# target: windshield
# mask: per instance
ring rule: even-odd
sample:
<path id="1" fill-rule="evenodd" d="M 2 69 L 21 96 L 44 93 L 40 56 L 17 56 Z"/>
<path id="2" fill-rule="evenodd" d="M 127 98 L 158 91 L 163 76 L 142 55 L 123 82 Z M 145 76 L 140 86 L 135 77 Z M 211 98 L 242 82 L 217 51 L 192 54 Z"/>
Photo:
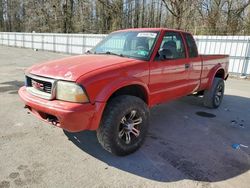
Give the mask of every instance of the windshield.
<path id="1" fill-rule="evenodd" d="M 91 50 L 89 51 L 92 53 L 99 54 L 103 54 L 118 55 L 122 57 L 124 56 L 127 57 L 136 58 L 145 60 L 149 59 L 151 54 L 157 37 L 159 32 L 149 31 L 151 32 L 137 31 L 127 31 L 125 32 L 120 32 L 112 33 Z"/>

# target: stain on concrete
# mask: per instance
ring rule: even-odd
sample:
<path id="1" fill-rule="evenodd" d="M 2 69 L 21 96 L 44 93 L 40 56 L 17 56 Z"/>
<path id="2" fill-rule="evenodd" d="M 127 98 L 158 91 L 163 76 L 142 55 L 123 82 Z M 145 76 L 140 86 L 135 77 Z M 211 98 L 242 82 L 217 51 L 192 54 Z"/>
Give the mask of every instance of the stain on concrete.
<path id="1" fill-rule="evenodd" d="M 24 84 L 24 82 L 23 81 L 19 81 L 15 80 L 15 81 L 4 82 L 0 83 L 0 93 L 9 92 L 11 94 L 16 94 L 19 88 L 23 86 Z"/>
<path id="2" fill-rule="evenodd" d="M 26 165 L 20 165 L 20 167 L 19 165 L 17 169 L 19 170 L 23 170 L 28 168 L 28 166 Z"/>
<path id="3" fill-rule="evenodd" d="M 6 135 L 1 136 L 1 139 L 6 140 L 4 139 L 8 140 L 13 139 L 18 139 L 23 137 L 27 135 L 29 133 L 21 132 L 18 132 L 14 133 Z"/>
<path id="4" fill-rule="evenodd" d="M 152 139 L 154 140 L 158 140 L 158 137 L 151 134 L 148 134 L 147 136 Z"/>
<path id="5" fill-rule="evenodd" d="M 163 141 L 158 142 L 162 145 L 167 146 L 169 144 L 167 143 L 164 141 Z"/>
<path id="6" fill-rule="evenodd" d="M 162 152 L 161 151 L 158 155 L 163 159 L 167 161 L 174 167 L 180 171 L 186 176 L 189 178 L 193 179 L 193 180 L 210 182 L 208 175 L 209 172 L 205 172 L 197 165 L 199 164 L 193 163 L 194 162 L 188 160 L 181 156 L 177 155 L 173 152 L 170 150 Z"/>
<path id="7" fill-rule="evenodd" d="M 0 188 L 9 188 L 10 186 L 10 182 L 8 181 L 4 181 L 6 180 L 0 182 Z"/>
<path id="8" fill-rule="evenodd" d="M 13 172 L 8 176 L 12 179 L 14 179 L 20 176 L 21 175 L 17 172 Z"/>
<path id="9" fill-rule="evenodd" d="M 27 185 L 25 181 L 24 181 L 20 178 L 14 180 L 15 185 L 19 186 L 23 186 Z"/>
<path id="10" fill-rule="evenodd" d="M 214 114 L 201 111 L 198 112 L 196 112 L 196 115 L 203 117 L 209 118 L 213 118 L 217 116 L 215 115 Z"/>
<path id="11" fill-rule="evenodd" d="M 12 92 L 8 92 L 8 94 L 18 94 L 18 91 L 10 91 Z"/>
<path id="12" fill-rule="evenodd" d="M 27 186 L 40 184 L 42 181 L 42 176 L 45 172 L 44 168 L 43 170 L 43 166 L 41 163 L 35 162 L 34 164 L 33 162 L 30 166 L 26 165 L 19 165 L 16 169 L 20 172 L 13 172 L 8 175 L 9 179 L 11 179 L 16 186 Z M 0 188 L 4 188 L 8 186 L 11 182 L 8 181 L 4 181 L 0 183 Z"/>

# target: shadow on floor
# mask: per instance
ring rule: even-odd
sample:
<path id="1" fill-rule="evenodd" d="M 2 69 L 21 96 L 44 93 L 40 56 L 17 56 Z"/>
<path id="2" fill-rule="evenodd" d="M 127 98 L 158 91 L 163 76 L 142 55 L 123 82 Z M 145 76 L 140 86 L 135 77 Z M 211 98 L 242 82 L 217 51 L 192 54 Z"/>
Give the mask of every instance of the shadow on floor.
<path id="1" fill-rule="evenodd" d="M 18 93 L 18 89 L 24 85 L 24 82 L 23 81 L 19 81 L 15 80 L 15 81 L 4 82 L 0 83 L 0 93 L 7 92 L 10 94 L 16 94 Z"/>
<path id="2" fill-rule="evenodd" d="M 242 97 L 226 95 L 223 103 L 220 108 L 215 110 L 207 109 L 202 106 L 202 99 L 194 97 L 188 97 L 156 107 L 151 110 L 150 126 L 147 138 L 144 144 L 140 150 L 126 157 L 118 157 L 114 156 L 102 149 L 97 140 L 95 132 L 87 131 L 76 133 L 71 133 L 64 131 L 65 135 L 78 147 L 85 152 L 102 161 L 108 165 L 139 176 L 153 180 L 165 182 L 168 181 L 176 181 L 184 179 L 190 179 L 199 181 L 212 182 L 220 181 L 232 178 L 246 172 L 250 169 L 250 149 L 242 147 L 239 151 L 234 149 L 230 146 L 235 143 L 241 143 L 250 146 L 250 120 L 249 113 L 250 99 Z M 197 115 L 197 111 L 215 114 L 215 116 L 211 118 L 204 117 Z M 244 128 L 238 126 L 237 122 L 244 124 Z M 231 123 L 234 119 L 236 123 Z"/>

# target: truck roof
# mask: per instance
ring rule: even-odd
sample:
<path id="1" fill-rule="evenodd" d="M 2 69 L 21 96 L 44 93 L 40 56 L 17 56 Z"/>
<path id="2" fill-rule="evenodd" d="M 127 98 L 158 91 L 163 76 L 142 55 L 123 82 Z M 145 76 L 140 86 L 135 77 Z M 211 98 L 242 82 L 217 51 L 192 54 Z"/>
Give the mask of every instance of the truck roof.
<path id="1" fill-rule="evenodd" d="M 181 30 L 166 28 L 128 28 L 130 29 L 126 29 L 115 31 L 114 30 L 114 34 L 116 32 L 133 31 L 173 31 L 178 32 L 191 34 L 191 33 Z"/>

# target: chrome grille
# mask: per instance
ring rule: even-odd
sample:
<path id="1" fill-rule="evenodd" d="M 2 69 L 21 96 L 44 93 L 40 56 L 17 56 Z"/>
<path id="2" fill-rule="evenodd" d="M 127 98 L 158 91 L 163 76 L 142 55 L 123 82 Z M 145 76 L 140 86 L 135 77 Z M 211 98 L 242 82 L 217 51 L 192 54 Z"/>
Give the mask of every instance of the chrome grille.
<path id="1" fill-rule="evenodd" d="M 38 76 L 29 74 L 30 75 L 26 75 L 26 88 L 28 92 L 34 95 L 43 98 L 48 99 L 50 100 L 54 98 L 55 94 L 55 88 L 56 80 L 55 80 L 48 78 Z"/>
<path id="2" fill-rule="evenodd" d="M 44 92 L 49 93 L 51 94 L 52 88 L 52 83 L 44 81 L 31 78 L 29 79 L 31 79 L 30 83 L 31 81 L 31 87 L 35 88 L 36 89 Z"/>

